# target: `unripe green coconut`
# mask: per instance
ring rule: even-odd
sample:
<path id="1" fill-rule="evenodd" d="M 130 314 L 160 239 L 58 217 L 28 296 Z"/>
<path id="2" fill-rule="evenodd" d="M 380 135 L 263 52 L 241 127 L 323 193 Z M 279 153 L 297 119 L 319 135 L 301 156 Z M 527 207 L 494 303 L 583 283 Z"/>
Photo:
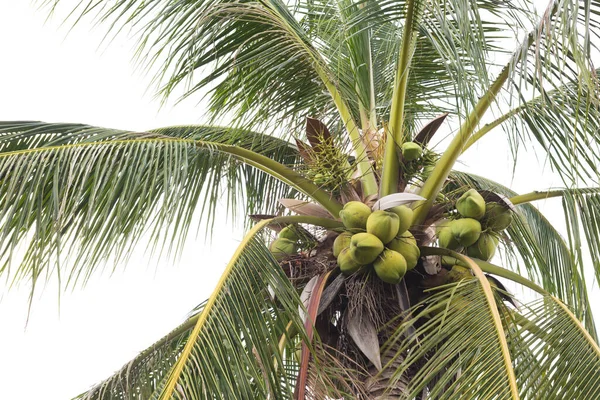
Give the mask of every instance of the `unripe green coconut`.
<path id="1" fill-rule="evenodd" d="M 293 225 L 288 225 L 281 230 L 278 235 L 278 238 L 282 238 L 294 241 L 298 241 L 300 239 L 299 238 L 296 232 L 292 226 Z"/>
<path id="2" fill-rule="evenodd" d="M 389 243 L 387 245 L 388 248 L 397 252 L 401 254 L 405 258 L 408 270 L 413 269 L 417 264 L 418 260 L 420 256 L 420 251 L 415 238 L 410 232 L 406 232 L 399 236 L 395 238 Z"/>
<path id="3" fill-rule="evenodd" d="M 458 244 L 464 247 L 469 246 L 473 244 L 478 240 L 480 236 L 482 231 L 480 222 L 475 219 L 471 218 L 461 218 L 463 219 L 458 219 L 451 222 L 450 225 L 452 235 Z"/>
<path id="4" fill-rule="evenodd" d="M 272 242 L 270 246 L 270 250 L 274 257 L 279 261 L 280 261 L 288 256 L 295 254 L 297 251 L 297 247 L 295 241 L 290 240 L 285 238 L 279 238 Z"/>
<path id="5" fill-rule="evenodd" d="M 407 271 L 407 264 L 405 258 L 399 253 L 393 250 L 385 249 L 381 255 L 377 258 L 373 264 L 375 271 L 379 278 L 385 282 L 393 284 L 399 283 Z"/>
<path id="6" fill-rule="evenodd" d="M 400 224 L 398 215 L 387 211 L 379 210 L 374 212 L 368 217 L 366 227 L 367 232 L 376 236 L 384 243 L 389 243 L 398 233 Z"/>
<path id="7" fill-rule="evenodd" d="M 491 229 L 495 231 L 500 231 L 506 229 L 511 223 L 513 218 L 511 210 L 510 210 L 495 202 L 491 202 L 486 204 L 485 216 L 483 220 L 486 227 Z"/>
<path id="8" fill-rule="evenodd" d="M 414 160 L 418 158 L 422 155 L 422 149 L 420 145 L 416 143 L 412 142 L 404 142 L 401 147 L 402 155 L 405 161 L 409 162 Z"/>
<path id="9" fill-rule="evenodd" d="M 423 166 L 422 175 L 423 179 L 427 179 L 431 174 L 433 171 L 436 165 L 430 164 Z"/>
<path id="10" fill-rule="evenodd" d="M 456 207 L 458 211 L 463 217 L 470 218 L 479 219 L 484 216 L 486 208 L 485 202 L 482 196 L 474 189 L 471 189 L 466 192 L 458 199 L 456 203 Z"/>
<path id="11" fill-rule="evenodd" d="M 350 249 L 350 253 L 356 262 L 362 265 L 368 264 L 374 261 L 383 250 L 384 246 L 380 239 L 374 235 L 362 232 L 353 235 L 351 239 Z"/>
<path id="12" fill-rule="evenodd" d="M 341 233 L 335 240 L 333 244 L 333 253 L 334 257 L 338 257 L 342 250 L 350 247 L 351 237 L 354 235 L 350 232 L 345 232 Z"/>
<path id="13" fill-rule="evenodd" d="M 371 215 L 371 210 L 366 204 L 356 201 L 350 201 L 344 205 L 343 209 L 339 212 L 339 216 L 347 229 L 366 229 L 367 218 Z"/>
<path id="14" fill-rule="evenodd" d="M 344 248 L 337 257 L 337 263 L 342 273 L 348 275 L 353 273 L 359 270 L 363 265 L 359 263 L 352 257 L 350 248 Z"/>
<path id="15" fill-rule="evenodd" d="M 403 205 L 397 206 L 387 210 L 395 214 L 399 217 L 399 227 L 398 234 L 402 234 L 408 230 L 412 224 L 414 212 L 410 207 Z"/>
<path id="16" fill-rule="evenodd" d="M 491 234 L 487 233 L 482 233 L 477 241 L 466 249 L 469 257 L 477 258 L 481 260 L 487 261 L 493 257 L 499 241 L 498 238 Z"/>
<path id="17" fill-rule="evenodd" d="M 454 250 L 459 249 L 460 245 L 453 236 L 451 226 L 451 221 L 446 220 L 436 225 L 436 231 L 439 242 L 440 247 L 449 249 Z"/>

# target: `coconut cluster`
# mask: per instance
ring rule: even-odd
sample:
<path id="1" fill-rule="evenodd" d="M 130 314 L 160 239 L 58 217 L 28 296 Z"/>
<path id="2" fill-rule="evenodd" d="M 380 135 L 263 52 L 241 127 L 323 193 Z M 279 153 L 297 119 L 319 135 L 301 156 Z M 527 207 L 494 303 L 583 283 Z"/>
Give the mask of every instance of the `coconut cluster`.
<path id="1" fill-rule="evenodd" d="M 486 203 L 481 194 L 474 189 L 470 189 L 459 198 L 456 203 L 456 208 L 460 217 L 452 220 L 445 220 L 437 225 L 437 234 L 440 247 L 464 252 L 470 257 L 476 258 L 487 261 L 493 257 L 499 242 L 498 237 L 500 232 L 508 227 L 512 221 L 511 211 L 499 203 L 493 202 Z"/>
<path id="2" fill-rule="evenodd" d="M 412 222 L 413 210 L 405 206 L 394 207 L 387 211 L 380 210 L 372 212 L 369 206 L 357 201 L 352 201 L 345 204 L 339 215 L 346 229 L 335 240 L 333 246 L 333 252 L 342 273 L 351 274 L 365 268 L 372 266 L 379 279 L 389 283 L 398 283 L 407 271 L 415 267 L 420 256 L 420 251 L 414 237 L 408 230 Z"/>
<path id="3" fill-rule="evenodd" d="M 297 243 L 299 239 L 299 237 L 293 227 L 294 226 L 289 225 L 284 228 L 280 231 L 276 240 L 272 242 L 269 248 L 276 260 L 280 261 L 289 256 L 297 253 L 298 249 Z"/>

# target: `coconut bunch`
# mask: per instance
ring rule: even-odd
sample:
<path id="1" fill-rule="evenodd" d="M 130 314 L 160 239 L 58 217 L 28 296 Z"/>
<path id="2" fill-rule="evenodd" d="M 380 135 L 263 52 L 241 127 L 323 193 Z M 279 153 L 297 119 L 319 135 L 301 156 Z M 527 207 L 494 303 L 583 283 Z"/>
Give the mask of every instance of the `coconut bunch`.
<path id="1" fill-rule="evenodd" d="M 488 261 L 493 257 L 499 242 L 500 233 L 512 223 L 512 215 L 510 209 L 497 202 L 486 202 L 481 194 L 476 189 L 469 189 L 456 202 L 456 212 L 451 219 L 446 219 L 439 222 L 436 231 L 440 247 L 462 252 L 470 257 Z"/>
<path id="2" fill-rule="evenodd" d="M 295 254 L 298 252 L 298 241 L 301 239 L 295 230 L 294 226 L 290 225 L 283 228 L 278 234 L 276 239 L 272 242 L 269 248 L 274 257 L 278 261 L 282 261 L 282 260 Z"/>
<path id="3" fill-rule="evenodd" d="M 372 211 L 370 207 L 363 203 L 356 201 L 347 202 L 339 215 L 346 230 L 339 234 L 333 244 L 333 254 L 337 259 L 337 263 L 342 273 L 347 275 L 359 272 L 367 272 L 372 268 L 380 279 L 385 282 L 394 284 L 399 282 L 407 272 L 416 266 L 420 253 L 415 238 L 408 230 L 412 222 L 413 210 L 405 206 L 397 206 L 387 210 Z"/>

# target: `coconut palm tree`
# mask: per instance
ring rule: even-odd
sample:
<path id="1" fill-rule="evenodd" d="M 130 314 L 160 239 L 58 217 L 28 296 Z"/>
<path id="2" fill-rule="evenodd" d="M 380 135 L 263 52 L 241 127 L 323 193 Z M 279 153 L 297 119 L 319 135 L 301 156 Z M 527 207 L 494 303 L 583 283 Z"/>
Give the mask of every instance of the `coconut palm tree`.
<path id="1" fill-rule="evenodd" d="M 116 33 L 127 28 L 139 38 L 139 62 L 154 71 L 162 96 L 183 90 L 183 96 L 208 95 L 210 124 L 135 132 L 73 124 L 13 121 L 0 123 L 0 211 L 2 218 L 3 277 L 31 283 L 32 294 L 40 278 L 58 274 L 66 287 L 84 282 L 102 266 L 126 260 L 132 249 L 148 231 L 156 251 L 178 253 L 196 212 L 210 225 L 221 195 L 232 210 L 243 208 L 248 229 L 211 296 L 178 327 L 78 399 L 312 398 L 509 399 L 600 399 L 600 353 L 587 289 L 600 274 L 600 189 L 598 185 L 600 158 L 600 85 L 592 62 L 600 32 L 600 1 L 554 0 L 537 13 L 532 0 L 408 0 L 402 1 L 298 0 L 82 1 L 69 15 L 77 22 L 91 15 Z M 518 193 L 487 178 L 454 169 L 456 161 L 487 135 L 506 136 L 517 160 L 520 147 L 534 147 L 564 183 L 562 188 L 542 189 L 532 180 L 530 193 Z M 552 197 L 562 198 L 567 236 L 563 236 L 531 202 Z M 533 301 L 519 301 L 505 286 L 530 288 L 535 294 Z M 442 132 L 450 138 L 433 145 Z"/>

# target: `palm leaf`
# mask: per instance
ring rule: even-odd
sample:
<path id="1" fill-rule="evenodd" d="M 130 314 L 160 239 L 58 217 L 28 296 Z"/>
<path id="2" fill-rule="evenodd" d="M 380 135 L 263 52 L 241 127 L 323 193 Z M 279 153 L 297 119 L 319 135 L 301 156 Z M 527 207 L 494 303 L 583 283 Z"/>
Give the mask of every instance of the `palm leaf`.
<path id="1" fill-rule="evenodd" d="M 179 357 L 197 320 L 202 313 L 206 303 L 203 303 L 196 308 L 191 316 L 181 325 L 152 345 L 126 364 L 111 377 L 76 397 L 78 399 L 122 399 L 127 400 L 131 399 L 150 398 L 162 380 L 170 370 Z"/>
<path id="2" fill-rule="evenodd" d="M 510 360 L 506 355 L 509 350 L 506 342 L 504 329 L 494 315 L 498 311 L 495 298 L 486 295 L 487 288 L 483 286 L 484 281 L 476 279 L 464 280 L 456 284 L 443 287 L 433 294 L 422 304 L 412 310 L 414 317 L 398 327 L 387 348 L 399 357 L 405 356 L 403 362 L 396 369 L 392 384 L 406 374 L 417 371 L 410 379 L 407 390 L 409 398 L 426 391 L 432 398 L 441 399 L 485 398 L 487 396 L 498 396 L 498 398 L 517 398 L 513 366 Z M 415 324 L 415 320 L 426 315 L 431 317 L 416 328 L 415 335 L 405 335 L 406 328 Z"/>
<path id="3" fill-rule="evenodd" d="M 291 162 L 297 155 L 297 151 L 284 141 L 246 132 L 207 127 L 167 128 L 153 132 L 141 133 L 108 130 L 78 125 L 71 126 L 36 123 L 2 126 L 0 161 L 0 217 L 4 222 L 0 236 L 0 245 L 4 255 L 0 273 L 9 275 L 14 281 L 29 280 L 34 288 L 40 277 L 56 274 L 68 284 L 86 281 L 92 272 L 109 259 L 116 262 L 126 259 L 132 249 L 144 235 L 150 235 L 149 247 L 157 245 L 167 251 L 179 250 L 194 219 L 194 212 L 212 214 L 223 191 L 228 190 L 229 204 L 234 209 L 241 200 L 248 208 L 260 211 L 277 208 L 277 199 L 289 194 L 294 181 L 307 188 L 305 195 L 322 193 L 326 202 L 332 202 L 329 196 L 295 172 L 276 161 Z M 23 244 L 27 247 L 23 256 L 13 254 Z M 199 203 L 205 208 L 198 210 Z"/>
<path id="4" fill-rule="evenodd" d="M 567 307 L 555 298 L 548 296 L 520 308 L 520 317 L 511 320 L 512 329 L 508 337 L 516 361 L 516 369 L 522 398 L 595 398 L 600 396 L 600 377 L 597 372 L 600 367 L 600 348 Z"/>
<path id="5" fill-rule="evenodd" d="M 272 221 L 265 220 L 255 226 L 242 241 L 225 270 L 213 293 L 196 316 L 186 323 L 178 336 L 186 338 L 170 356 L 160 359 L 160 372 L 150 385 L 143 386 L 154 389 L 153 393 L 143 398 L 167 399 L 176 398 L 288 398 L 292 395 L 295 375 L 285 368 L 282 351 L 293 354 L 293 343 L 279 350 L 280 337 L 288 333 L 287 327 L 290 322 L 294 331 L 299 332 L 302 338 L 304 332 L 298 309 L 302 304 L 298 295 L 279 265 L 265 246 L 261 230 Z M 138 398 L 138 381 L 128 379 L 128 374 L 117 374 L 90 391 L 81 395 L 79 399 L 107 399 Z M 171 341 L 163 339 L 160 347 L 164 347 Z"/>
<path id="6" fill-rule="evenodd" d="M 430 293 L 426 300 L 412 308 L 412 318 L 399 325 L 395 335 L 386 346 L 403 360 L 398 367 L 390 363 L 387 368 L 394 368 L 396 377 L 404 375 L 411 376 L 408 387 L 409 396 L 424 393 L 433 398 L 446 399 L 456 399 L 488 397 L 510 398 L 507 381 L 511 378 L 503 367 L 489 311 L 489 305 L 476 278 L 466 278 L 458 282 L 440 287 Z M 502 324 L 518 390 L 518 395 L 511 398 L 594 398 L 598 396 L 600 377 L 597 373 L 600 363 L 600 349 L 592 337 L 564 304 L 552 296 L 545 296 L 526 305 L 520 305 L 519 310 L 510 309 L 500 301 L 500 289 L 494 288 L 497 305 Z M 405 335 L 406 329 L 415 325 L 417 336 Z"/>

